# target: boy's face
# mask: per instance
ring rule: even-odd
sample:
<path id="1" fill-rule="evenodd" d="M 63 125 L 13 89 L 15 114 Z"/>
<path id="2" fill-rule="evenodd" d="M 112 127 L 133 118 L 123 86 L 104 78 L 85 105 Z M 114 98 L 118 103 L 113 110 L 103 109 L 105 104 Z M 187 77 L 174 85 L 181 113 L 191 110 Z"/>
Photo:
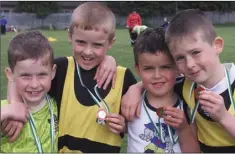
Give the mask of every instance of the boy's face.
<path id="1" fill-rule="evenodd" d="M 138 57 L 138 66 L 136 65 L 135 67 L 137 72 L 141 79 L 146 90 L 155 96 L 163 96 L 172 91 L 175 83 L 176 77 L 177 72 L 175 66 L 169 56 L 164 53 L 160 52 L 159 52 L 155 54 L 147 53 L 140 54 Z"/>
<path id="2" fill-rule="evenodd" d="M 6 73 L 8 77 L 8 79 L 10 79 L 14 81 L 16 85 L 17 91 L 25 100 L 28 104 L 33 105 L 37 105 L 45 98 L 45 94 L 50 90 L 51 84 L 51 80 L 54 78 L 55 74 L 55 69 L 56 71 L 55 64 L 52 69 L 50 62 L 46 65 L 43 65 L 42 59 L 41 58 L 37 60 L 33 59 L 27 59 L 22 61 L 18 61 L 15 66 L 13 72 L 8 68 L 6 69 Z"/>
<path id="3" fill-rule="evenodd" d="M 91 30 L 85 30 L 75 27 L 74 28 L 73 32 L 71 35 L 68 31 L 69 39 L 70 43 L 72 44 L 73 54 L 79 66 L 86 70 L 90 70 L 98 65 L 102 62 L 107 51 L 111 48 L 114 41 L 115 40 L 110 41 L 109 39 L 109 35 L 100 30 L 99 31 Z"/>
<path id="4" fill-rule="evenodd" d="M 169 48 L 177 66 L 179 71 L 185 75 L 186 77 L 195 82 L 205 85 L 212 77 L 215 72 L 216 68 L 218 65 L 219 58 L 219 53 L 222 52 L 223 46 L 223 40 L 220 38 L 216 38 L 212 45 L 210 45 L 207 41 L 203 40 L 203 37 L 202 37 L 200 32 L 198 32 L 193 35 L 186 37 L 182 38 L 180 41 L 176 41 L 172 44 L 169 45 Z"/>

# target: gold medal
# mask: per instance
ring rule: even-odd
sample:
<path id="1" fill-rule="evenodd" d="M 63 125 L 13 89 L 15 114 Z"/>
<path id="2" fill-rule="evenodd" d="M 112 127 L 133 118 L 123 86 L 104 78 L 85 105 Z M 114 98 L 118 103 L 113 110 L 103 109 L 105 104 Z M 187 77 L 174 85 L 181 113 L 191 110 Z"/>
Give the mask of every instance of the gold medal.
<path id="1" fill-rule="evenodd" d="M 198 99 L 199 95 L 200 92 L 205 90 L 207 89 L 201 86 L 199 87 L 197 87 L 194 91 L 194 95 L 195 99 Z"/>
<path id="2" fill-rule="evenodd" d="M 163 118 L 164 114 L 164 108 L 162 107 L 158 108 L 157 107 L 156 114 L 161 118 Z"/>

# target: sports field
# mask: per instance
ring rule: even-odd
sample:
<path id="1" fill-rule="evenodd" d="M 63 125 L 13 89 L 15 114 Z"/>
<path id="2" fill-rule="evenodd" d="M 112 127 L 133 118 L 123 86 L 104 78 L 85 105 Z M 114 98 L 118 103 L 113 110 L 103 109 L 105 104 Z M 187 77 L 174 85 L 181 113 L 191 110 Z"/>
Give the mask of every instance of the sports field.
<path id="1" fill-rule="evenodd" d="M 108 54 L 114 56 L 118 64 L 131 69 L 135 75 L 134 66 L 133 52 L 129 40 L 129 35 L 127 29 L 118 29 L 116 32 L 116 40 L 114 44 L 112 50 L 111 48 Z M 216 27 L 216 30 L 219 36 L 223 37 L 225 42 L 224 49 L 224 50 L 220 57 L 222 62 L 234 62 L 235 64 L 235 26 L 233 25 L 231 26 L 220 26 Z M 43 31 L 43 34 L 48 37 L 52 37 L 57 39 L 57 41 L 51 43 L 53 48 L 55 52 L 55 56 L 57 57 L 62 56 L 71 56 L 72 52 L 70 44 L 68 43 L 67 32 L 65 31 Z M 7 81 L 5 77 L 4 70 L 7 65 L 7 49 L 9 40 L 16 34 L 14 33 L 7 33 L 7 35 L 5 35 L 1 36 L 1 99 L 5 99 L 6 97 L 6 85 Z M 126 139 L 125 137 L 123 144 L 122 152 L 125 152 L 126 146 Z"/>

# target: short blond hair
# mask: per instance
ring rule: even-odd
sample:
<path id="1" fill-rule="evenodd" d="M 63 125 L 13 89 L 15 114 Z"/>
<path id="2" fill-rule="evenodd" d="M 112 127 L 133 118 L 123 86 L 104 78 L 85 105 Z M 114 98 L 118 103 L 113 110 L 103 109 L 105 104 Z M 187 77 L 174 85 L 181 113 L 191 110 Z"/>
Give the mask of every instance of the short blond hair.
<path id="1" fill-rule="evenodd" d="M 112 40 L 115 36 L 116 20 L 114 15 L 112 11 L 105 5 L 101 3 L 95 2 L 87 2 L 78 6 L 73 12 L 71 20 L 71 25 L 69 26 L 69 30 L 70 34 L 72 34 L 75 26 L 76 27 L 86 30 L 97 30 L 95 31 L 103 30 L 104 32 L 109 34 L 109 39 Z"/>

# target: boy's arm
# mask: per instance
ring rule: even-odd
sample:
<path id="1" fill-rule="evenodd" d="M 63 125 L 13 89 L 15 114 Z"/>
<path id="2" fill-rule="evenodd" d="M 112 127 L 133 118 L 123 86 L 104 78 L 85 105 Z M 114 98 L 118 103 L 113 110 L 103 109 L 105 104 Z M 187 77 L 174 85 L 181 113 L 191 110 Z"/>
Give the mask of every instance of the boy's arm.
<path id="1" fill-rule="evenodd" d="M 193 124 L 192 124 L 187 127 L 183 130 L 182 131 L 178 131 L 179 141 L 181 149 L 181 151 L 184 153 L 191 152 L 200 153 L 200 149 L 199 144 L 197 137 L 197 132 L 195 131 L 197 131 L 195 123 Z"/>
<path id="2" fill-rule="evenodd" d="M 22 99 L 21 99 L 20 95 L 18 95 L 15 83 L 14 81 L 9 81 L 8 79 L 7 88 L 7 101 L 11 103 L 22 103 Z"/>
<path id="3" fill-rule="evenodd" d="M 135 84 L 131 86 L 130 86 L 128 90 L 122 98 L 121 109 L 122 115 L 129 121 L 133 121 L 135 117 L 135 114 L 138 118 L 140 114 L 141 99 L 141 95 L 143 87 L 143 86 L 142 82 L 139 82 Z"/>

